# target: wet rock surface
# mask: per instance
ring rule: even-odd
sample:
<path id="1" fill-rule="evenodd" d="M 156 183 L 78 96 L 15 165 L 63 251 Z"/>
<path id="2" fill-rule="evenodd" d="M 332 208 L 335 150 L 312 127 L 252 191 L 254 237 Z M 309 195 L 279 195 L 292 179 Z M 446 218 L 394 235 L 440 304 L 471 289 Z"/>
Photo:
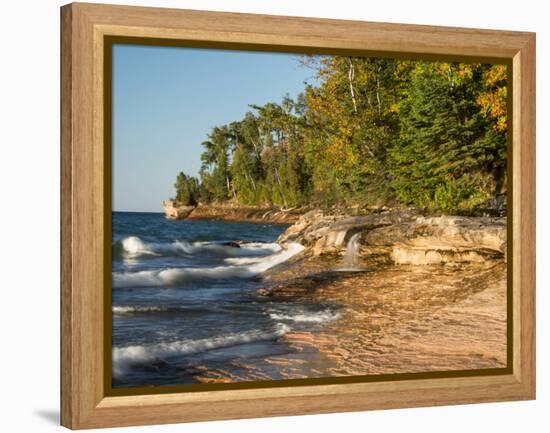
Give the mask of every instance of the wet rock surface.
<path id="1" fill-rule="evenodd" d="M 234 360 L 230 369 L 204 370 L 196 379 L 202 382 L 223 382 L 312 377 L 324 377 L 501 368 L 506 367 L 506 267 L 504 263 L 477 263 L 460 266 L 439 265 L 435 266 L 375 266 L 360 272 L 347 272 L 325 269 L 334 261 L 320 256 L 296 261 L 285 269 L 270 275 L 266 280 L 266 285 L 255 294 L 258 302 L 278 301 L 323 303 L 337 306 L 338 320 L 330 321 L 312 331 L 290 331 L 281 338 L 290 347 L 288 352 L 247 363 Z"/>
<path id="2" fill-rule="evenodd" d="M 222 382 L 427 372 L 505 368 L 507 361 L 507 309 L 506 222 L 506 218 L 444 216 L 428 217 L 415 212 L 391 212 L 355 217 L 313 211 L 304 215 L 279 238 L 279 242 L 299 242 L 307 248 L 299 255 L 263 274 L 264 286 L 252 295 L 257 302 L 307 302 L 331 305 L 337 318 L 309 330 L 292 330 L 280 338 L 290 349 L 284 353 L 248 362 L 233 360 L 230 368 L 204 369 L 195 377 L 202 382 Z M 357 261 L 352 269 L 345 268 L 344 263 L 352 236 L 358 244 Z"/>
<path id="3" fill-rule="evenodd" d="M 506 362 L 506 265 L 471 264 L 462 267 L 434 266 L 429 267 L 411 266 L 389 266 L 361 273 L 321 272 L 314 278 L 304 277 L 291 281 L 279 281 L 273 284 L 270 292 L 271 296 L 332 302 L 341 305 L 341 319 L 326 325 L 321 333 L 289 333 L 284 337 L 297 346 L 308 345 L 315 347 L 330 360 L 328 370 L 331 375 L 357 375 L 504 367 Z"/>

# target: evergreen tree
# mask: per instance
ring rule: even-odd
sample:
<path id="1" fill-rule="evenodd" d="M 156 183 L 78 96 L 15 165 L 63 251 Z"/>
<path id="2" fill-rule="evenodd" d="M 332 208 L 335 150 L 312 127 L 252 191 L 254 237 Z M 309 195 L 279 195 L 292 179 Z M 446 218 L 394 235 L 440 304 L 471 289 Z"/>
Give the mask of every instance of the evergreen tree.
<path id="1" fill-rule="evenodd" d="M 232 161 L 230 168 L 233 186 L 238 202 L 242 204 L 257 204 L 260 200 L 260 188 L 262 173 L 260 154 L 261 156 L 260 143 L 257 130 L 256 119 L 251 113 L 247 113 L 244 120 L 240 122 L 234 122 L 229 126 L 233 150 Z"/>
<path id="2" fill-rule="evenodd" d="M 193 205 L 197 205 L 199 200 L 199 181 L 194 177 L 188 176 L 184 173 L 180 172 L 177 177 L 174 185 L 176 192 L 175 200 L 178 205 L 186 206 Z"/>
<path id="3" fill-rule="evenodd" d="M 400 107 L 401 134 L 391 151 L 393 180 L 392 185 L 403 203 L 448 211 L 464 210 L 484 202 L 494 193 L 494 180 L 491 173 L 490 162 L 499 157 L 493 153 L 500 142 L 491 131 L 476 102 L 480 89 L 482 65 L 451 64 L 428 62 L 419 62 L 413 71 L 410 85 Z"/>
<path id="4" fill-rule="evenodd" d="M 204 185 L 205 195 L 209 200 L 224 201 L 232 197 L 231 179 L 231 175 L 229 167 L 230 149 L 229 131 L 227 126 L 221 127 L 214 127 L 212 131 L 209 135 L 209 140 L 202 143 L 205 150 L 201 156 L 202 165 L 201 168 L 201 178 Z"/>
<path id="5" fill-rule="evenodd" d="M 176 183 L 179 201 L 186 202 L 232 201 L 249 205 L 291 207 L 307 205 L 366 206 L 384 203 L 410 205 L 449 212 L 468 211 L 506 189 L 506 141 L 507 119 L 506 66 L 497 65 L 407 61 L 403 60 L 330 56 L 303 57 L 302 63 L 315 71 L 317 85 L 307 85 L 295 100 L 286 95 L 280 104 L 251 105 L 252 110 L 229 124 L 214 127 L 203 145 L 199 183 L 181 173 Z"/>

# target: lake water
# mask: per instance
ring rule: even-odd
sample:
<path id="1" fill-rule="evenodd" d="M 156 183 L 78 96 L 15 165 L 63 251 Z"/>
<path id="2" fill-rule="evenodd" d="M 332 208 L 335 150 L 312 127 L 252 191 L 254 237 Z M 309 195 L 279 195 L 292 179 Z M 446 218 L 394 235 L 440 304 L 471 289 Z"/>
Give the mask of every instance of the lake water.
<path id="1" fill-rule="evenodd" d="M 285 229 L 285 225 L 257 224 L 193 220 L 167 220 L 163 214 L 113 212 L 112 312 L 113 387 L 186 384 L 199 383 L 198 377 L 211 370 L 220 370 L 228 373 L 240 363 L 254 364 L 268 357 L 289 353 L 291 349 L 282 338 L 290 330 L 310 329 L 337 318 L 338 312 L 329 305 L 291 302 L 259 301 L 255 293 L 263 285 L 261 277 L 263 272 L 285 261 L 303 249 L 299 244 L 290 244 L 282 247 L 274 242 Z M 276 365 L 268 378 L 279 379 Z"/>

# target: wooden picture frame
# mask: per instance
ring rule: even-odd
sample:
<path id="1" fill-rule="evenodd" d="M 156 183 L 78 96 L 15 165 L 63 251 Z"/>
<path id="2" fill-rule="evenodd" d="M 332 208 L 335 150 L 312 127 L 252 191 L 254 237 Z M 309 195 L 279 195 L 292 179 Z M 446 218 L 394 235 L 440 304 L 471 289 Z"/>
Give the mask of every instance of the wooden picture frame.
<path id="1" fill-rule="evenodd" d="M 409 25 L 151 8 L 74 3 L 61 7 L 61 410 L 61 424 L 72 429 L 351 411 L 531 399 L 535 398 L 535 33 Z M 374 53 L 396 57 L 499 59 L 508 64 L 512 73 L 512 137 L 510 167 L 512 191 L 509 228 L 512 256 L 508 261 L 512 273 L 508 312 L 511 316 L 510 370 L 504 374 L 462 375 L 423 378 L 405 377 L 396 380 L 386 377 L 374 381 L 293 386 L 253 387 L 195 392 L 130 395 L 108 395 L 105 368 L 105 320 L 111 309 L 103 289 L 106 283 L 105 263 L 109 253 L 105 240 L 110 238 L 109 220 L 105 216 L 110 207 L 110 157 L 105 150 L 110 103 L 104 92 L 108 38 L 135 38 L 178 45 L 292 52 L 344 52 L 367 55 Z"/>

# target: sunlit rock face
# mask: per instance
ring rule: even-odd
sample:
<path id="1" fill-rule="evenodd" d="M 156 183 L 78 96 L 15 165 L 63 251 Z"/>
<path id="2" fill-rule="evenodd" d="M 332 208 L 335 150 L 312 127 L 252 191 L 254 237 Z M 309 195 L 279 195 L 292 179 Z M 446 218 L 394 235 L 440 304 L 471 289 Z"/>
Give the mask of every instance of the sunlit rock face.
<path id="1" fill-rule="evenodd" d="M 194 210 L 195 206 L 178 206 L 174 201 L 170 200 L 164 200 L 163 203 L 164 212 L 166 217 L 170 219 L 184 219 L 188 217 L 190 213 Z"/>
<path id="2" fill-rule="evenodd" d="M 188 219 L 209 219 L 231 221 L 262 223 L 272 223 L 291 224 L 295 223 L 304 212 L 301 208 L 283 209 L 271 207 L 251 206 L 242 205 L 234 203 L 210 203 L 208 204 L 199 204 L 189 215 Z"/>
<path id="3" fill-rule="evenodd" d="M 279 242 L 297 241 L 307 247 L 314 256 L 329 254 L 344 254 L 351 238 L 358 234 L 359 252 L 363 256 L 371 254 L 384 254 L 396 264 L 426 265 L 452 263 L 483 262 L 487 260 L 506 259 L 506 218 L 441 216 L 437 217 L 426 217 L 413 212 L 389 212 L 357 217 L 350 217 L 326 214 L 317 210 L 304 215 L 279 238 Z"/>

